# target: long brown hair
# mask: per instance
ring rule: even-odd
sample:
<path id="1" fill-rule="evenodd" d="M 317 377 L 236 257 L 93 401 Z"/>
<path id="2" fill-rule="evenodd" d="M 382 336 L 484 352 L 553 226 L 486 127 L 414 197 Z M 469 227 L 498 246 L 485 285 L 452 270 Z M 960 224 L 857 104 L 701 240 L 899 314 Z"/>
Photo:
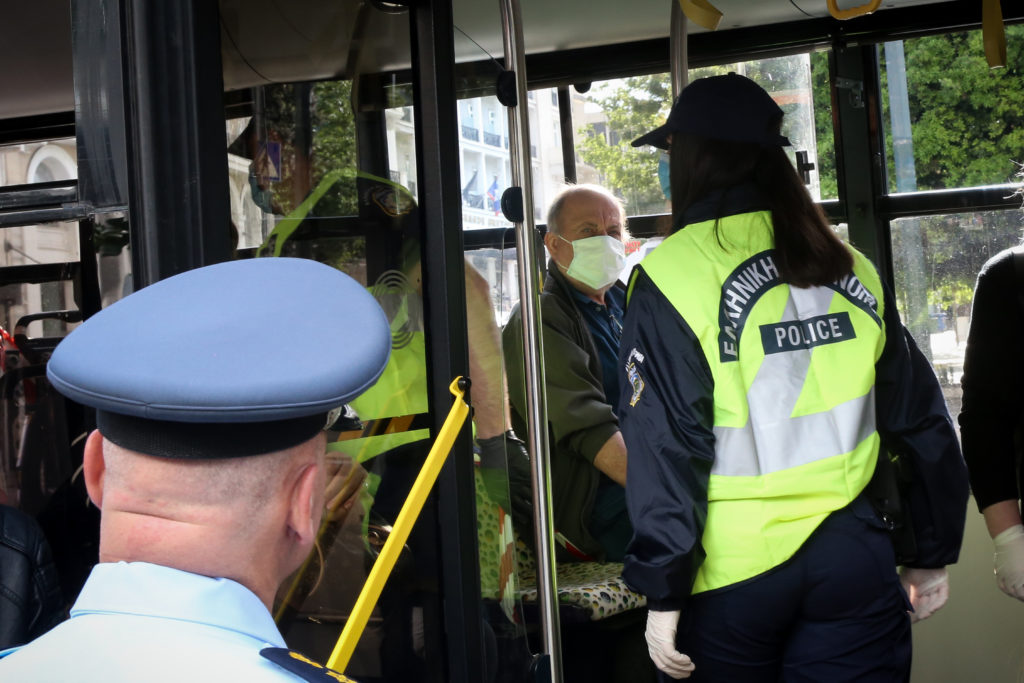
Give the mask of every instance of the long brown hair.
<path id="1" fill-rule="evenodd" d="M 670 168 L 673 214 L 673 232 L 683 228 L 683 217 L 689 207 L 717 192 L 724 191 L 744 183 L 753 183 L 759 190 L 772 214 L 776 264 L 783 282 L 799 287 L 828 284 L 849 273 L 853 266 L 853 257 L 829 224 L 820 207 L 813 202 L 792 164 L 781 147 L 764 147 L 755 144 L 718 140 L 676 133 L 673 138 L 670 156 Z M 723 205 L 716 207 L 716 216 L 722 216 L 730 207 Z"/>

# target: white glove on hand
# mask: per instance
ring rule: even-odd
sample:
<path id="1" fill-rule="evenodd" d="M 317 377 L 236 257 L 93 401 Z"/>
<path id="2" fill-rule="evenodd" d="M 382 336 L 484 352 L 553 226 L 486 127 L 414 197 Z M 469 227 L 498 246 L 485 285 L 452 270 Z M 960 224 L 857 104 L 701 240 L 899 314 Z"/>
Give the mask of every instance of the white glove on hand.
<path id="1" fill-rule="evenodd" d="M 909 597 L 912 606 L 914 610 L 911 614 L 912 623 L 926 619 L 939 609 L 946 603 L 949 593 L 948 573 L 946 568 L 934 569 L 908 568 L 900 568 L 900 580 Z"/>
<path id="2" fill-rule="evenodd" d="M 997 584 L 1002 591 L 1008 595 L 1024 602 L 1024 526 L 1019 524 L 1008 528 L 996 536 L 993 540 L 995 545 L 994 566 Z"/>
<path id="3" fill-rule="evenodd" d="M 646 631 L 646 638 L 650 656 L 659 670 L 676 679 L 688 678 L 695 668 L 690 658 L 676 650 L 675 639 L 681 611 L 659 611 L 649 610 Z"/>

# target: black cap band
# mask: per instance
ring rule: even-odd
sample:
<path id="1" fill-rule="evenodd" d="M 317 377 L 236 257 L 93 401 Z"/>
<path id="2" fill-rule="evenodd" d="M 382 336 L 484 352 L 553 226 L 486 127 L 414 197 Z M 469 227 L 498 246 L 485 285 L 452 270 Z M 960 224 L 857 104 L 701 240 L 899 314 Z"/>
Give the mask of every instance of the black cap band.
<path id="1" fill-rule="evenodd" d="M 119 446 L 135 452 L 161 457 L 185 459 L 218 459 L 260 455 L 284 450 L 305 442 L 317 434 L 325 425 L 326 415 L 320 413 L 302 417 L 275 421 L 247 423 L 190 423 L 156 420 L 97 410 L 97 426 L 103 436 Z"/>

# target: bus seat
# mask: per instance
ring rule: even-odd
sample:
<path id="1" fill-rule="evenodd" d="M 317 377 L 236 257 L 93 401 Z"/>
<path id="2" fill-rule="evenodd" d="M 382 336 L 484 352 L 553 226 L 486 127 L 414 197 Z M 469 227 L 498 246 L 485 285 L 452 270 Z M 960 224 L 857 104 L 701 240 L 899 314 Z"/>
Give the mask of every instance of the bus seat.
<path id="1" fill-rule="evenodd" d="M 498 506 L 491 501 L 477 472 L 476 479 L 476 497 L 482 597 L 509 602 L 509 589 L 518 596 L 528 611 L 537 604 L 538 597 L 535 552 L 516 533 L 511 533 L 511 525 Z M 646 606 L 646 597 L 630 590 L 621 577 L 623 563 L 609 562 L 562 562 L 557 564 L 558 598 L 562 620 L 568 622 L 598 621 Z M 514 539 L 515 573 L 503 571 L 503 561 L 507 562 L 509 551 L 508 545 Z"/>
<path id="2" fill-rule="evenodd" d="M 640 608 L 646 607 L 646 597 L 629 589 L 621 577 L 623 566 L 622 562 L 558 562 L 557 567 L 558 600 L 563 621 L 599 621 Z M 519 580 L 522 584 L 520 594 L 523 604 L 535 604 L 538 598 L 535 556 L 527 544 L 517 537 L 516 550 Z"/>

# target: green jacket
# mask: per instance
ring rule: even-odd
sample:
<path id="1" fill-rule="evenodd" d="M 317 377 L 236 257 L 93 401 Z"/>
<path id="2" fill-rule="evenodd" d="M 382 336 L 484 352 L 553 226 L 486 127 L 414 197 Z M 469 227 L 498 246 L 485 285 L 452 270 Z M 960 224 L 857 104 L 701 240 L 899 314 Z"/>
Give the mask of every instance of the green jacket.
<path id="1" fill-rule="evenodd" d="M 551 457 L 551 486 L 555 532 L 592 559 L 603 560 L 603 549 L 589 532 L 588 528 L 601 473 L 592 465 L 597 452 L 620 429 L 610 401 L 604 394 L 600 360 L 588 327 L 572 299 L 571 285 L 553 263 L 549 265 L 541 297 L 542 335 Z M 514 429 L 522 435 L 526 434 L 525 418 L 526 411 L 521 312 L 517 306 L 503 331 L 503 346 Z M 561 560 L 580 560 L 558 543 L 556 556 Z"/>

